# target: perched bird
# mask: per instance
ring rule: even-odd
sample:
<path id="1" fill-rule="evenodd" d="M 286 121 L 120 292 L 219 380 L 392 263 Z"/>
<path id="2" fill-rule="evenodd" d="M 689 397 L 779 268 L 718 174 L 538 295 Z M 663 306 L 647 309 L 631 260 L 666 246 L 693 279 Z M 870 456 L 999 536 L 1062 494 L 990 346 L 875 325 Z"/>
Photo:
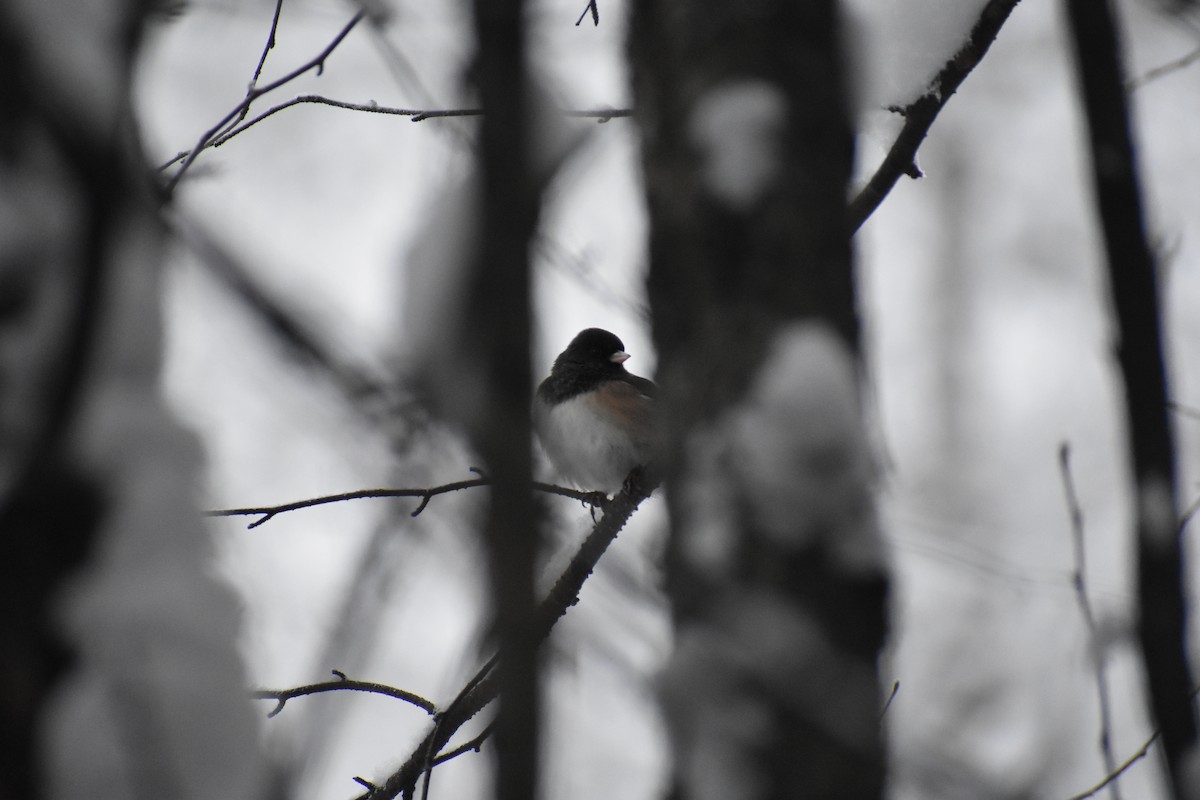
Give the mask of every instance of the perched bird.
<path id="1" fill-rule="evenodd" d="M 612 494 L 620 490 L 626 478 L 634 468 L 647 466 L 655 450 L 654 400 L 656 387 L 650 380 L 628 373 L 623 363 L 630 358 L 619 338 L 606 330 L 591 327 L 579 333 L 556 359 L 549 376 L 539 385 L 534 404 L 534 420 L 540 438 L 551 461 L 565 479 L 582 489 Z"/>

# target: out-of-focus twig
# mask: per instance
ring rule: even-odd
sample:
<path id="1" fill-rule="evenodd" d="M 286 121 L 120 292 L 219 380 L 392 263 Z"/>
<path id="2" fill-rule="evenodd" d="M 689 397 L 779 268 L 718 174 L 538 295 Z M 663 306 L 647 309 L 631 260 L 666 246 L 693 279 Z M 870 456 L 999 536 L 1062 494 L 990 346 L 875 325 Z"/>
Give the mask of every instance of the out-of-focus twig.
<path id="1" fill-rule="evenodd" d="M 1126 81 L 1125 86 L 1126 90 L 1132 92 L 1137 90 L 1154 81 L 1174 72 L 1185 69 L 1193 63 L 1200 59 L 1200 46 L 1184 55 L 1160 65 L 1133 79 Z"/>
<path id="2" fill-rule="evenodd" d="M 1070 445 L 1064 441 L 1059 448 L 1059 466 L 1070 520 L 1075 564 L 1073 583 L 1080 608 L 1088 633 L 1096 683 L 1100 721 L 1100 731 L 1099 744 L 1106 771 L 1110 774 L 1115 773 L 1116 765 L 1112 747 L 1112 722 L 1106 670 L 1106 655 L 1087 587 L 1085 533 L 1083 513 L 1074 484 L 1070 466 Z M 1122 800 L 1118 785 L 1115 780 L 1111 784 L 1111 794 L 1114 800 Z"/>

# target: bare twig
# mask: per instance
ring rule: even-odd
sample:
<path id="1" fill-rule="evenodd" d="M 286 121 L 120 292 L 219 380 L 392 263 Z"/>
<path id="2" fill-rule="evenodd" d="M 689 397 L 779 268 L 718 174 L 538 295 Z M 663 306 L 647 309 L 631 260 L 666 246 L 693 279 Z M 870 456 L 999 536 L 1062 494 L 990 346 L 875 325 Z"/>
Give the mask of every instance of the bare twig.
<path id="1" fill-rule="evenodd" d="M 880 713 L 880 721 L 882 722 L 898 693 L 900 686 L 900 681 L 896 680 L 893 684 L 888 697 L 883 706 Z"/>
<path id="2" fill-rule="evenodd" d="M 252 96 L 257 86 L 270 51 L 275 47 L 277 30 L 282 10 L 283 0 L 276 0 L 270 28 L 267 39 L 247 88 L 247 99 Z M 249 110 L 249 104 L 247 102 L 237 118 L 229 123 L 229 127 L 235 126 L 245 118 Z"/>
<path id="3" fill-rule="evenodd" d="M 1075 564 L 1073 583 L 1080 608 L 1088 632 L 1094 665 L 1100 721 L 1100 733 L 1099 744 L 1106 771 L 1111 774 L 1117 769 L 1112 749 L 1112 732 L 1111 710 L 1106 673 L 1106 656 L 1087 588 L 1085 534 L 1083 513 L 1074 484 L 1070 467 L 1070 445 L 1065 442 L 1060 445 L 1059 458 L 1061 477 L 1070 518 Z M 1119 788 L 1114 779 L 1111 785 L 1111 793 L 1114 800 L 1122 800 Z"/>
<path id="4" fill-rule="evenodd" d="M 282 690 L 257 690 L 250 692 L 253 699 L 272 699 L 277 701 L 276 706 L 268 713 L 267 717 L 274 717 L 282 711 L 287 701 L 297 697 L 335 691 L 357 691 L 383 695 L 402 700 L 424 710 L 427 714 L 436 715 L 437 711 L 435 704 L 417 694 L 395 687 L 383 684 L 349 679 L 341 671 L 333 670 L 337 680 L 315 683 Z"/>
<path id="5" fill-rule="evenodd" d="M 1150 748 L 1159 737 L 1161 732 L 1156 731 L 1136 752 L 1120 765 L 1113 770 L 1100 782 L 1083 792 L 1073 796 L 1068 800 L 1085 800 L 1096 795 L 1109 785 L 1115 781 L 1132 766 L 1147 755 Z"/>
<path id="6" fill-rule="evenodd" d="M 235 125 L 209 139 L 204 145 L 204 149 L 220 147 L 231 139 L 268 118 L 286 109 L 303 104 L 316 104 L 360 112 L 407 117 L 413 122 L 420 122 L 432 119 L 482 116 L 483 110 L 476 108 L 448 109 L 416 109 L 381 106 L 374 102 L 360 103 L 339 100 L 315 94 L 297 96 L 273 106 L 247 121 Z M 629 109 L 565 109 L 560 112 L 565 116 L 571 118 L 594 119 L 601 124 L 616 118 L 630 117 L 633 112 Z M 188 158 L 193 151 L 181 151 L 159 166 L 157 170 L 162 171 Z"/>
<path id="7" fill-rule="evenodd" d="M 490 478 L 482 477 L 425 488 L 367 489 L 304 499 L 278 505 L 210 510 L 202 512 L 207 517 L 256 516 L 261 518 L 250 523 L 247 528 L 258 527 L 279 514 L 323 505 L 360 499 L 395 498 L 404 497 L 421 498 L 419 505 L 410 514 L 415 518 L 425 509 L 432 498 L 440 495 L 478 487 L 492 485 Z M 533 482 L 534 491 L 566 497 L 594 506 L 603 505 L 604 499 L 603 494 L 576 490 L 548 483 Z"/>
<path id="8" fill-rule="evenodd" d="M 492 733 L 494 728 L 494 724 L 488 724 L 478 735 L 467 742 L 451 750 L 439 754 L 433 761 L 433 766 L 437 766 L 470 751 L 479 752 L 483 743 L 489 738 Z"/>
<path id="9" fill-rule="evenodd" d="M 1126 90 L 1130 92 L 1136 91 L 1152 81 L 1159 79 L 1173 72 L 1184 69 L 1200 59 L 1200 46 L 1180 57 L 1174 59 L 1148 71 L 1139 77 L 1126 81 L 1125 86 Z"/>
<path id="10" fill-rule="evenodd" d="M 575 26 L 580 26 L 585 17 L 590 13 L 595 27 L 599 25 L 599 16 L 597 0 L 589 0 L 588 4 L 577 20 Z"/>
<path id="11" fill-rule="evenodd" d="M 1181 416 L 1190 418 L 1200 420 L 1200 410 L 1190 406 L 1172 401 L 1168 403 L 1168 408 Z"/>
<path id="12" fill-rule="evenodd" d="M 914 160 L 918 149 L 941 110 L 968 75 L 981 61 L 1019 0 L 990 0 L 981 13 L 966 42 L 942 68 L 933 79 L 928 90 L 915 101 L 895 110 L 906 118 L 903 128 L 879 168 L 851 202 L 848 210 L 850 232 L 855 232 L 876 209 L 903 174 L 921 177 Z"/>
<path id="13" fill-rule="evenodd" d="M 183 176 L 194 162 L 199 153 L 211 145 L 212 140 L 231 122 L 246 112 L 251 104 L 258 98 L 294 80 L 309 71 L 316 70 L 319 76 L 323 71 L 325 61 L 362 19 L 364 15 L 364 11 L 358 11 L 325 48 L 316 56 L 282 77 L 262 87 L 252 84 L 245 97 L 241 102 L 201 136 L 194 147 L 186 154 L 179 168 L 166 185 L 165 192 L 168 197 L 172 194 Z"/>
<path id="14" fill-rule="evenodd" d="M 422 769 L 422 799 L 427 798 L 431 781 L 433 767 L 439 763 L 436 758 L 437 751 L 449 738 L 448 734 L 444 739 L 439 734 L 446 719 L 456 719 L 467 699 L 485 679 L 490 677 L 498 663 L 499 657 L 494 654 L 461 689 L 442 714 L 437 717 L 434 729 L 424 742 L 425 748 Z M 487 728 L 489 734 L 494 724 L 489 724 Z"/>
<path id="15" fill-rule="evenodd" d="M 1200 511 L 1200 498 L 1196 498 L 1185 510 L 1181 516 L 1178 528 L 1181 534 L 1194 516 Z"/>
<path id="16" fill-rule="evenodd" d="M 1150 748 L 1160 737 L 1162 732 L 1160 727 L 1154 731 L 1138 750 L 1108 774 L 1099 783 L 1080 793 L 1072 796 L 1067 800 L 1085 800 L 1094 796 L 1120 777 L 1123 773 L 1148 754 Z M 1188 702 L 1194 702 L 1196 697 L 1200 694 L 1200 686 L 1191 691 Z"/>

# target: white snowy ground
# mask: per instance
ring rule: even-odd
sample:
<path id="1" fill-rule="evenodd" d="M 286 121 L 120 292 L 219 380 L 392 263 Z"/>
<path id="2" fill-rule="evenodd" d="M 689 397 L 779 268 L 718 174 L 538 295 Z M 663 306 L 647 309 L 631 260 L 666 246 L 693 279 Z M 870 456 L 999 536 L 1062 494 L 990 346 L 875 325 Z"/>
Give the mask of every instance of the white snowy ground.
<path id="1" fill-rule="evenodd" d="M 1128 631 L 1132 592 L 1119 396 L 1066 41 L 1057 4 L 1019 5 L 991 52 L 943 113 L 921 151 L 922 181 L 904 179 L 857 238 L 881 461 L 881 505 L 896 570 L 895 630 L 883 677 L 902 683 L 887 717 L 895 798 L 1070 797 L 1101 778 L 1092 653 L 1071 585 L 1072 553 L 1056 451 L 1067 440 L 1086 521 L 1089 589 L 1105 628 L 1118 762 L 1149 737 Z M 379 367 L 406 352 L 401 315 L 410 244 L 440 192 L 461 173 L 470 122 L 398 118 L 305 105 L 281 113 L 200 159 L 179 195 L 179 213 L 200 223 L 350 359 Z M 324 679 L 332 668 L 448 701 L 478 662 L 480 570 L 468 523 L 478 497 L 441 497 L 414 521 L 405 502 L 366 501 L 286 514 L 250 532 L 237 522 L 219 523 L 220 571 L 245 601 L 244 651 L 253 685 L 278 688 Z M 258 505 L 378 485 L 423 486 L 465 478 L 471 459 L 435 435 L 398 451 L 301 366 L 288 362 L 190 254 L 180 247 L 171 270 L 168 393 L 209 446 L 211 506 Z M 650 681 L 670 642 L 656 588 L 662 512 L 652 500 L 610 553 L 553 640 L 547 742 L 547 797 L 655 797 L 665 769 Z M 641 293 L 644 227 L 631 122 L 619 120 L 580 124 L 591 136 L 555 185 L 538 254 L 539 373 L 578 328 L 599 324 L 624 338 L 635 372 L 654 374 Z M 1191 310 L 1200 298 L 1200 114 L 1200 63 L 1149 83 L 1134 94 L 1151 225 L 1163 249 L 1176 401 L 1200 408 L 1195 368 L 1200 326 Z M 150 152 L 163 161 L 186 147 L 239 101 L 266 38 L 273 2 L 201 1 L 152 36 L 139 81 L 142 121 Z M 325 66 L 276 98 L 312 92 L 343 100 L 422 109 L 468 105 L 457 79 L 469 50 L 461 4 L 401 2 L 387 36 L 405 63 L 393 70 L 365 27 L 352 33 Z M 338 799 L 358 793 L 351 777 L 379 778 L 402 759 L 428 723 L 420 712 L 385 698 L 342 694 L 296 700 L 263 727 L 270 747 L 305 762 L 302 798 Z M 897 122 L 879 107 L 908 100 L 955 48 L 983 3 L 928 0 L 856 1 L 863 46 L 861 170 L 872 170 Z M 626 107 L 621 3 L 600 1 L 601 25 L 573 25 L 586 2 L 536 4 L 538 59 L 564 107 Z M 314 0 L 287 4 L 265 76 L 274 79 L 318 52 L 354 12 L 348 4 Z M 1134 76 L 1193 50 L 1200 33 L 1143 3 L 1122 3 Z M 433 797 L 480 797 L 487 747 L 436 771 Z M 1177 416 L 1185 503 L 1195 498 L 1200 420 Z M 1162 797 L 1154 750 L 1121 781 L 1125 797 Z M 563 548 L 588 526 L 586 511 L 563 502 Z M 351 584 L 368 587 L 348 620 L 340 609 Z"/>

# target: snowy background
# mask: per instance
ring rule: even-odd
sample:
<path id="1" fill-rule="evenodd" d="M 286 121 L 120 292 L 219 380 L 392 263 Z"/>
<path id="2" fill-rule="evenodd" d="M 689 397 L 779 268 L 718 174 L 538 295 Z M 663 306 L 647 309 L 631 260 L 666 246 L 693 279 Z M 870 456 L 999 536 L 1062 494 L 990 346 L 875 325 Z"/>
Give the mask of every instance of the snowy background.
<path id="1" fill-rule="evenodd" d="M 1133 755 L 1150 734 L 1129 632 L 1133 592 L 1120 399 L 1069 51 L 1057 3 L 1019 4 L 988 56 L 946 107 L 919 155 L 926 178 L 902 181 L 856 238 L 881 473 L 881 502 L 895 563 L 894 631 L 883 677 L 902 684 L 887 714 L 894 798 L 1071 797 L 1103 777 L 1093 663 L 1098 652 L 1110 663 L 1116 760 Z M 177 194 L 177 216 L 204 231 L 349 364 L 391 378 L 410 355 L 403 316 L 406 279 L 426 266 L 410 250 L 433 205 L 464 171 L 473 129 L 469 119 L 411 121 L 312 105 L 287 109 L 198 160 Z M 484 640 L 480 557 L 470 528 L 480 497 L 439 497 L 415 520 L 411 501 L 361 501 L 286 514 L 250 531 L 238 520 L 213 522 L 222 555 L 215 569 L 244 599 L 243 651 L 254 686 L 281 688 L 326 679 L 330 670 L 400 686 L 445 704 L 478 665 Z M 471 457 L 445 432 L 366 409 L 283 350 L 192 249 L 180 244 L 169 268 L 167 392 L 209 448 L 208 507 L 260 505 L 374 486 L 427 486 L 470 477 Z M 661 730 L 653 706 L 653 673 L 671 646 L 657 581 L 663 510 L 653 499 L 622 536 L 550 643 L 546 797 L 656 797 L 664 775 Z M 642 295 L 645 227 L 632 122 L 574 122 L 588 137 L 551 189 L 537 248 L 537 374 L 581 327 L 600 325 L 621 335 L 640 375 L 655 371 Z M 1133 93 L 1152 233 L 1162 255 L 1176 403 L 1199 409 L 1200 290 L 1200 62 L 1151 81 Z M 209 0 L 152 32 L 137 81 L 141 122 L 152 159 L 171 159 L 240 101 L 266 39 L 274 3 Z M 315 73 L 262 100 L 262 108 L 302 92 L 405 108 L 470 107 L 461 76 L 471 47 L 463 4 L 395 0 L 395 19 L 382 35 L 361 24 Z M 298 699 L 262 726 L 266 745 L 295 770 L 302 798 L 346 799 L 402 761 L 429 722 L 420 711 L 386 698 L 345 693 Z M 882 107 L 911 100 L 959 44 L 983 4 L 978 0 L 860 0 L 850 4 L 859 36 L 860 172 L 870 174 L 898 124 Z M 586 3 L 543 0 L 530 10 L 539 67 L 556 101 L 569 108 L 628 107 L 621 3 L 600 1 L 601 25 L 573 25 Z M 311 0 L 286 4 L 264 79 L 279 77 L 318 53 L 355 12 L 348 4 Z M 1200 46 L 1200 28 L 1143 2 L 1121 2 L 1133 77 Z M 1074 555 L 1056 452 L 1068 441 L 1087 532 L 1088 584 L 1101 624 L 1100 649 L 1093 648 L 1071 582 Z M 433 797 L 483 795 L 488 747 L 437 769 Z M 1183 410 L 1176 416 L 1185 504 L 1199 496 L 1200 420 Z M 577 504 L 563 502 L 547 575 L 591 521 Z M 1125 797 L 1162 797 L 1157 752 L 1121 778 Z"/>

